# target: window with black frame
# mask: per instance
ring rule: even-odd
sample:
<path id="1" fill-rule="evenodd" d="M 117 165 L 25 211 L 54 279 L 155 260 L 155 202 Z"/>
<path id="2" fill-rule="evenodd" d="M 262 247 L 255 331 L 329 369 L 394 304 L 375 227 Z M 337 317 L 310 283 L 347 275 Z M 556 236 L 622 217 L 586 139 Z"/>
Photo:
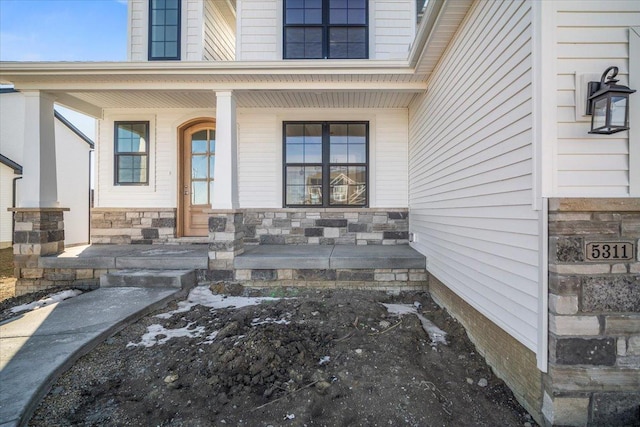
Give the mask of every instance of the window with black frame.
<path id="1" fill-rule="evenodd" d="M 364 207 L 368 205 L 368 122 L 285 122 L 284 127 L 284 203 L 286 207 L 305 206 L 330 207 Z"/>
<path id="2" fill-rule="evenodd" d="M 284 0 L 284 59 L 368 59 L 368 13 L 366 0 Z"/>
<path id="3" fill-rule="evenodd" d="M 114 181 L 116 185 L 148 185 L 149 147 L 149 122 L 115 122 L 114 155 Z"/>
<path id="4" fill-rule="evenodd" d="M 180 0 L 150 0 L 149 13 L 149 60 L 180 60 Z"/>

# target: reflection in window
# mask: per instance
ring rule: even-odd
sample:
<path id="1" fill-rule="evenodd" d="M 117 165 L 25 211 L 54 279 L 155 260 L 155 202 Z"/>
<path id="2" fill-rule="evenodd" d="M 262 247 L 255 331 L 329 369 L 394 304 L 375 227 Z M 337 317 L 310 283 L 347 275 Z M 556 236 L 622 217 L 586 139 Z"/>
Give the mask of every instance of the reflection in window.
<path id="1" fill-rule="evenodd" d="M 205 129 L 196 132 L 191 135 L 191 158 L 190 162 L 191 168 L 191 205 L 210 205 L 213 197 L 214 178 L 215 170 L 215 129 Z"/>
<path id="2" fill-rule="evenodd" d="M 321 58 L 342 59 L 364 59 L 368 57 L 368 49 L 367 45 L 368 33 L 367 0 L 284 0 L 284 59 L 317 59 Z"/>
<path id="3" fill-rule="evenodd" d="M 285 182 L 285 206 L 367 206 L 368 156 L 368 124 L 363 122 L 355 123 L 340 122 L 304 123 L 290 122 L 284 124 Z"/>
<path id="4" fill-rule="evenodd" d="M 149 122 L 115 122 L 114 155 L 114 181 L 116 185 L 137 185 L 148 184 L 148 166 L 149 148 L 148 144 L 149 136 Z"/>
<path id="5" fill-rule="evenodd" d="M 180 59 L 180 0 L 150 0 L 149 33 L 149 60 L 176 60 Z"/>

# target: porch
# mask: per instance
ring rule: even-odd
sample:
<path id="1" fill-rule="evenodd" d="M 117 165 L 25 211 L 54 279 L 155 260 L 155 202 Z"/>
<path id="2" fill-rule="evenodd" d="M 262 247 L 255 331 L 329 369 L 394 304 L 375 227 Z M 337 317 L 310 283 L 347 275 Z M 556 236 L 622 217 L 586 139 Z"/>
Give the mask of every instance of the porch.
<path id="1" fill-rule="evenodd" d="M 95 288 L 99 286 L 101 276 L 123 270 L 196 270 L 199 281 L 237 280 L 254 287 L 283 286 L 350 287 L 380 289 L 417 289 L 427 287 L 426 258 L 408 245 L 269 245 L 249 246 L 233 260 L 233 270 L 209 270 L 209 244 L 170 245 L 92 245 L 69 248 L 59 254 L 40 257 L 37 267 L 27 272 L 44 287 L 62 285 Z"/>

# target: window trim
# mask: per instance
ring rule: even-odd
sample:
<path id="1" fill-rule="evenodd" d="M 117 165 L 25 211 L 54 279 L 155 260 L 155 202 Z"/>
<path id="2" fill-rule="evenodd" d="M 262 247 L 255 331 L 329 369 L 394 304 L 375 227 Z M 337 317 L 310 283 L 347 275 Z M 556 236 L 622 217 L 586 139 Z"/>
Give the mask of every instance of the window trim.
<path id="1" fill-rule="evenodd" d="M 148 29 L 147 33 L 148 45 L 148 60 L 151 61 L 174 60 L 181 60 L 181 51 L 182 39 L 181 35 L 182 25 L 182 0 L 177 0 L 178 4 L 177 11 L 177 38 L 176 43 L 177 45 L 176 56 L 171 56 L 155 57 L 152 53 L 152 46 L 153 40 L 152 33 L 153 25 L 152 21 L 153 9 L 153 0 L 148 0 Z"/>
<path id="2" fill-rule="evenodd" d="M 323 121 L 313 120 L 282 121 L 282 204 L 283 208 L 304 208 L 308 209 L 313 208 L 339 208 L 364 209 L 370 206 L 370 127 L 370 122 L 365 120 L 355 120 L 339 121 L 327 120 Z M 315 163 L 287 163 L 286 154 L 286 126 L 292 124 L 318 124 L 322 125 L 322 160 L 321 164 Z M 334 124 L 358 124 L 365 125 L 366 142 L 365 153 L 365 163 L 330 163 L 330 142 L 329 127 Z M 287 166 L 306 166 L 321 165 L 322 169 L 322 190 L 323 200 L 322 204 L 317 205 L 303 204 L 287 204 Z M 365 179 L 365 204 L 361 205 L 339 204 L 330 204 L 330 170 L 331 166 L 363 166 L 366 168 Z"/>
<path id="3" fill-rule="evenodd" d="M 283 0 L 282 5 L 282 56 L 283 60 L 317 60 L 321 59 L 340 60 L 369 59 L 369 29 L 370 25 L 369 18 L 369 1 L 365 0 L 365 24 L 335 24 L 333 25 L 329 23 L 330 10 L 330 0 L 322 0 L 322 24 L 286 24 L 287 14 L 287 0 Z M 362 58 L 333 58 L 329 57 L 329 32 L 331 28 L 364 28 L 365 32 L 364 38 L 365 40 L 365 56 Z M 322 56 L 319 58 L 287 58 L 286 38 L 287 28 L 322 28 Z"/>
<path id="4" fill-rule="evenodd" d="M 150 165 L 150 121 L 124 121 L 114 121 L 113 151 L 114 155 L 113 160 L 113 178 L 114 186 L 148 186 L 149 184 L 150 173 L 149 169 Z M 146 150 L 143 152 L 118 152 L 118 127 L 123 124 L 131 125 L 140 124 L 144 124 L 146 128 L 145 138 L 146 140 Z M 146 155 L 146 180 L 138 182 L 119 182 L 118 177 L 118 160 L 119 156 L 125 156 L 123 155 L 134 156 L 141 156 Z"/>

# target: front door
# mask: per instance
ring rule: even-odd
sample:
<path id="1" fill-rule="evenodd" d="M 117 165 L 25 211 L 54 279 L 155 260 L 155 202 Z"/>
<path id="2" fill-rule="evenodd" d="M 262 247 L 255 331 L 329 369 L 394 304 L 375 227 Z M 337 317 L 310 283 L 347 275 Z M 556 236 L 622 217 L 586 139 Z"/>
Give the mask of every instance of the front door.
<path id="1" fill-rule="evenodd" d="M 215 151 L 215 125 L 211 123 L 201 123 L 188 128 L 184 132 L 183 138 L 182 197 L 182 228 L 184 236 L 208 236 L 208 215 L 203 210 L 211 208 L 214 183 Z"/>

